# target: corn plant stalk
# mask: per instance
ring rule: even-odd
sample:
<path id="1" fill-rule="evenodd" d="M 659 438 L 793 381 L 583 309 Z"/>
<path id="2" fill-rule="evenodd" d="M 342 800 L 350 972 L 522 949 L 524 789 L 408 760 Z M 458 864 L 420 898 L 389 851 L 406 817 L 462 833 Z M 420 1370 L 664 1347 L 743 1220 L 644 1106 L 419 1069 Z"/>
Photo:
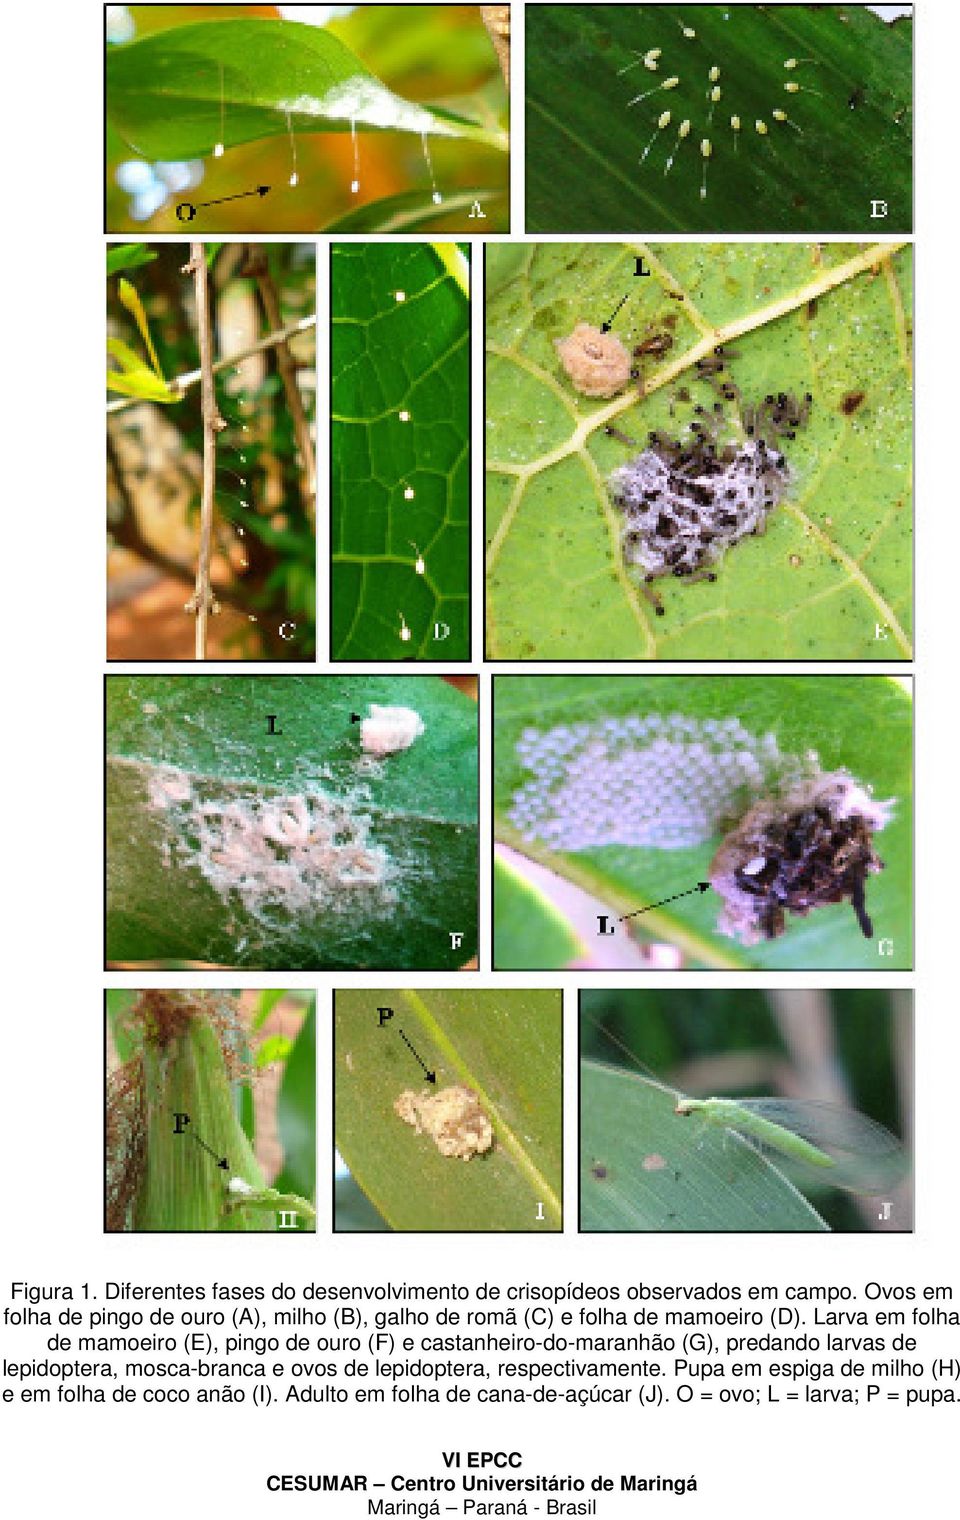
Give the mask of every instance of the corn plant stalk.
<path id="1" fill-rule="evenodd" d="M 112 1230 L 245 1232 L 278 1230 L 282 1212 L 294 1215 L 307 1229 L 315 1228 L 315 1212 L 307 1200 L 269 1188 L 238 1119 L 234 1101 L 234 1080 L 246 1072 L 238 1052 L 239 1023 L 230 1000 L 214 995 L 157 990 L 143 993 L 132 1013 L 127 1031 L 138 1047 L 136 1054 L 110 1081 L 107 1111 L 108 1164 L 107 1227 Z"/>
<path id="2" fill-rule="evenodd" d="M 226 1207 L 228 1215 L 235 1210 L 254 1211 L 268 1211 L 276 1216 L 283 1214 L 293 1215 L 302 1220 L 305 1228 L 314 1231 L 316 1224 L 316 1211 L 308 1201 L 299 1195 L 281 1193 L 274 1189 L 265 1188 L 238 1197 L 228 1196 Z"/>
<path id="3" fill-rule="evenodd" d="M 148 1039 L 143 1049 L 143 1099 L 145 1107 L 145 1170 L 134 1213 L 134 1230 L 229 1231 L 272 1228 L 266 1220 L 250 1219 L 243 1210 L 226 1209 L 229 1181 L 238 1176 L 257 1192 L 267 1184 L 236 1116 L 230 1085 L 217 1033 L 205 1019 L 191 1019 L 182 1035 L 163 1045 Z M 188 1114 L 189 1124 L 177 1135 L 176 1114 Z M 224 1158 L 229 1162 L 227 1169 L 217 1163 Z"/>

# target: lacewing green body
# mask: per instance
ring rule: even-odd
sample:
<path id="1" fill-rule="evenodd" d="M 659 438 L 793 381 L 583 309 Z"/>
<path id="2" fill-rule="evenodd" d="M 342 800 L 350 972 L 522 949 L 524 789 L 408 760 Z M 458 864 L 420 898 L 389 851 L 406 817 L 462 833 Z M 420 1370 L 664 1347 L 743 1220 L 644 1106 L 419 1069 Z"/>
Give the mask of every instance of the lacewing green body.
<path id="1" fill-rule="evenodd" d="M 734 1130 L 757 1144 L 758 1148 L 774 1151 L 812 1171 L 831 1184 L 850 1191 L 869 1194 L 886 1192 L 902 1180 L 908 1168 L 906 1153 L 900 1141 L 884 1127 L 855 1110 L 823 1102 L 769 1098 L 733 1100 L 718 1098 L 696 1099 L 680 1097 L 674 1111 L 681 1116 L 698 1116 L 705 1122 Z"/>

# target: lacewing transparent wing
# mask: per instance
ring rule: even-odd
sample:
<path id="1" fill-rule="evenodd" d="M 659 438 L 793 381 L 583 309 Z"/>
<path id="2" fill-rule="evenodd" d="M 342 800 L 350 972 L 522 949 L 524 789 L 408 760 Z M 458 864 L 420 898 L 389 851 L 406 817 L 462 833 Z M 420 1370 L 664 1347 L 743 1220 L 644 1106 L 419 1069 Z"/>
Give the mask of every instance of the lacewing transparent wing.
<path id="1" fill-rule="evenodd" d="M 802 1167 L 807 1177 L 819 1176 L 821 1180 L 846 1190 L 866 1194 L 889 1192 L 907 1174 L 909 1162 L 903 1144 L 886 1128 L 856 1110 L 820 1101 L 773 1098 L 744 1099 L 737 1101 L 713 1098 L 704 1100 L 681 1099 L 676 1107 L 679 1114 L 698 1114 L 705 1120 L 737 1131 L 766 1153 L 777 1153 Z"/>

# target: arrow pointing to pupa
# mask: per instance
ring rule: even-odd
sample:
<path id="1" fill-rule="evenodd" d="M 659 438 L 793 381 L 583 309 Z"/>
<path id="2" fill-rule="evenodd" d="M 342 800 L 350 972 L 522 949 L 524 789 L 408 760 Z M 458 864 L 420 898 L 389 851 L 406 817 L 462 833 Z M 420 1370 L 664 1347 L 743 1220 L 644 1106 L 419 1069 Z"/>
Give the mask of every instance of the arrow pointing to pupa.
<path id="1" fill-rule="evenodd" d="M 695 887 L 671 896 L 656 903 L 651 904 L 620 917 L 618 921 L 623 922 L 631 918 L 635 917 L 695 892 L 703 893 L 710 888 L 710 882 L 699 882 Z"/>
<path id="2" fill-rule="evenodd" d="M 213 1157 L 221 1169 L 229 1169 L 229 1162 L 227 1157 L 218 1157 L 216 1153 L 192 1131 L 189 1131 L 191 1137 L 209 1154 Z"/>
<path id="3" fill-rule="evenodd" d="M 436 1074 L 428 1069 L 405 1034 L 402 1029 L 398 1029 L 398 1033 L 408 1047 L 422 1069 L 425 1075 L 425 1079 L 430 1083 L 435 1084 L 436 1080 Z"/>

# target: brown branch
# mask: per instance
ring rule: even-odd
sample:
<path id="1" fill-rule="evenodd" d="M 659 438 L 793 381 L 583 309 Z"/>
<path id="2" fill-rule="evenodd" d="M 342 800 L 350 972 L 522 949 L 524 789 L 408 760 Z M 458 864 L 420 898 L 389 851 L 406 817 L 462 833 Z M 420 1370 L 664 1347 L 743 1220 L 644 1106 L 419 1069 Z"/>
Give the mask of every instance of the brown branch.
<path id="1" fill-rule="evenodd" d="M 509 90 L 510 74 L 510 5 L 491 5 L 480 7 L 483 20 L 498 56 L 506 85 Z"/>
<path id="2" fill-rule="evenodd" d="M 208 615 L 219 609 L 210 587 L 211 540 L 215 498 L 216 444 L 217 434 L 226 427 L 216 402 L 213 362 L 213 345 L 209 295 L 209 285 L 204 242 L 194 242 L 190 244 L 191 257 L 181 272 L 193 275 L 194 283 L 200 360 L 203 445 L 200 526 L 200 536 L 194 594 L 185 605 L 185 610 L 196 615 L 195 658 L 205 659 Z"/>
<path id="3" fill-rule="evenodd" d="M 193 566 L 166 553 L 148 540 L 141 529 L 136 510 L 117 451 L 116 444 L 107 426 L 107 459 L 123 505 L 123 514 L 120 521 L 111 525 L 111 535 L 115 546 L 130 552 L 161 573 L 190 585 L 195 582 L 195 570 Z M 243 612 L 248 612 L 251 604 L 248 597 L 228 587 L 217 587 L 217 599 Z"/>
<path id="4" fill-rule="evenodd" d="M 288 325 L 285 329 L 273 332 L 246 348 L 224 357 L 214 363 L 212 369 L 215 374 L 288 340 L 300 333 L 316 326 L 316 316 L 313 314 Z M 168 383 L 171 390 L 181 394 L 202 380 L 202 371 L 197 369 L 173 378 Z M 145 403 L 142 397 L 124 397 L 108 403 L 105 410 L 109 414 L 114 414 Z"/>
<path id="5" fill-rule="evenodd" d="M 297 366 L 286 339 L 276 343 L 277 364 L 291 417 L 301 463 L 301 492 L 308 522 L 314 519 L 316 479 L 314 450 L 309 425 L 297 380 Z M 273 330 L 280 330 L 282 323 L 282 317 L 277 289 L 270 272 L 265 251 L 261 245 L 250 245 L 243 272 L 255 278 L 268 323 Z"/>

